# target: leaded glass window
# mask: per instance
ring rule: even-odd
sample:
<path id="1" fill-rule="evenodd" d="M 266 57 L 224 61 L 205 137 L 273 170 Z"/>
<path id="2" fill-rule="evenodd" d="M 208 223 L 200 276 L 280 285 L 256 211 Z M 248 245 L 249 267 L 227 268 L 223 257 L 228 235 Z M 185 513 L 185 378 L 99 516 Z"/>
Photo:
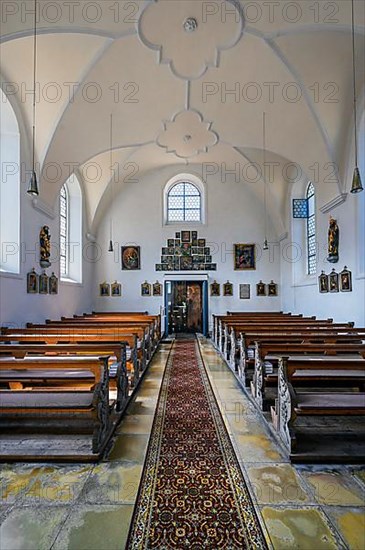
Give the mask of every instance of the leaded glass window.
<path id="1" fill-rule="evenodd" d="M 315 189 L 312 183 L 310 182 L 307 188 L 306 198 L 308 205 L 307 232 L 307 271 L 309 275 L 315 274 L 317 269 L 317 261 L 316 228 L 315 201 Z"/>
<path id="2" fill-rule="evenodd" d="M 60 192 L 60 273 L 61 277 L 68 277 L 68 257 L 67 252 L 68 230 L 68 195 L 66 185 L 63 185 Z"/>
<path id="3" fill-rule="evenodd" d="M 201 222 L 201 194 L 198 188 L 190 182 L 179 182 L 172 187 L 168 193 L 167 200 L 167 222 Z"/>

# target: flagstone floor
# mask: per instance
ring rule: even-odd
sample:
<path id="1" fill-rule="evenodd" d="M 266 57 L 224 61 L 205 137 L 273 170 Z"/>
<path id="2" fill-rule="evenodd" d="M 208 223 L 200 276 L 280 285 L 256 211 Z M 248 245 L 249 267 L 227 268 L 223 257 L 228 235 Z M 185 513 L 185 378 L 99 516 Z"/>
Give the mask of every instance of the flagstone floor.
<path id="1" fill-rule="evenodd" d="M 160 386 L 169 350 L 169 344 L 162 344 L 156 354 L 135 401 L 118 428 L 113 449 L 108 459 L 96 465 L 1 464 L 0 550 L 69 550 L 123 550 L 127 536 L 138 488 Z M 365 470 L 357 466 L 294 466 L 289 463 L 282 450 L 262 423 L 259 415 L 240 387 L 234 376 L 217 354 L 209 341 L 201 338 L 200 345 L 209 376 L 239 460 L 273 548 L 280 550 L 288 549 L 309 550 L 346 548 L 356 550 L 365 550 Z"/>

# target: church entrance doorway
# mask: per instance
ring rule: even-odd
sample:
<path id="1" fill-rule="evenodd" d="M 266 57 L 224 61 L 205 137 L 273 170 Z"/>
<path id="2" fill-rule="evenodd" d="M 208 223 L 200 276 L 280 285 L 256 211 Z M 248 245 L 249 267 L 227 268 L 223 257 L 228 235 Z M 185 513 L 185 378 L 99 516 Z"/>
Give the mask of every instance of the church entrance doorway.
<path id="1" fill-rule="evenodd" d="M 167 316 L 165 327 L 166 326 L 168 334 L 179 333 L 207 333 L 207 281 L 190 281 L 186 280 L 180 281 L 165 281 L 165 305 Z"/>

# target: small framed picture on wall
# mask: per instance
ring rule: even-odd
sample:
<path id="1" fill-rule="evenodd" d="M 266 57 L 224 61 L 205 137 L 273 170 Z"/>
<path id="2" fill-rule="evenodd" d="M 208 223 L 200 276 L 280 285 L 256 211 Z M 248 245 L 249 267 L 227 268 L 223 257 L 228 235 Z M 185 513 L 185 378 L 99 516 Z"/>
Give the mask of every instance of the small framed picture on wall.
<path id="1" fill-rule="evenodd" d="M 352 273 L 347 268 L 345 265 L 343 271 L 341 271 L 340 276 L 340 291 L 343 292 L 351 292 L 352 290 Z"/>
<path id="2" fill-rule="evenodd" d="M 250 299 L 250 284 L 240 284 L 239 287 L 239 298 L 242 299 Z"/>

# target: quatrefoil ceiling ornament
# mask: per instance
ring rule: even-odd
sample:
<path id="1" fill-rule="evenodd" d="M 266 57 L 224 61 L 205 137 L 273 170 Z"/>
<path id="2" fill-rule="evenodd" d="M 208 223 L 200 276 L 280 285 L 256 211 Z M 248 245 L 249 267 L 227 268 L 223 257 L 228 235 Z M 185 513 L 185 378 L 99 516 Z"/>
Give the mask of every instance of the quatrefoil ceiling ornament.
<path id="1" fill-rule="evenodd" d="M 190 110 L 180 112 L 170 121 L 164 122 L 164 131 L 157 137 L 157 144 L 161 147 L 165 148 L 168 153 L 173 153 L 177 156 L 183 158 L 187 158 L 195 156 L 201 152 L 205 152 L 218 143 L 218 135 L 210 129 L 212 123 L 204 121 L 202 116 L 196 111 Z"/>
<path id="2" fill-rule="evenodd" d="M 219 67 L 220 51 L 234 47 L 243 33 L 244 19 L 239 3 L 233 0 L 216 0 L 212 3 L 199 0 L 168 1 L 158 0 L 147 4 L 138 21 L 138 27 L 139 37 L 146 46 L 159 51 L 159 63 L 167 63 L 175 75 L 184 79 L 195 79 L 201 77 L 206 71 L 208 67 Z"/>

